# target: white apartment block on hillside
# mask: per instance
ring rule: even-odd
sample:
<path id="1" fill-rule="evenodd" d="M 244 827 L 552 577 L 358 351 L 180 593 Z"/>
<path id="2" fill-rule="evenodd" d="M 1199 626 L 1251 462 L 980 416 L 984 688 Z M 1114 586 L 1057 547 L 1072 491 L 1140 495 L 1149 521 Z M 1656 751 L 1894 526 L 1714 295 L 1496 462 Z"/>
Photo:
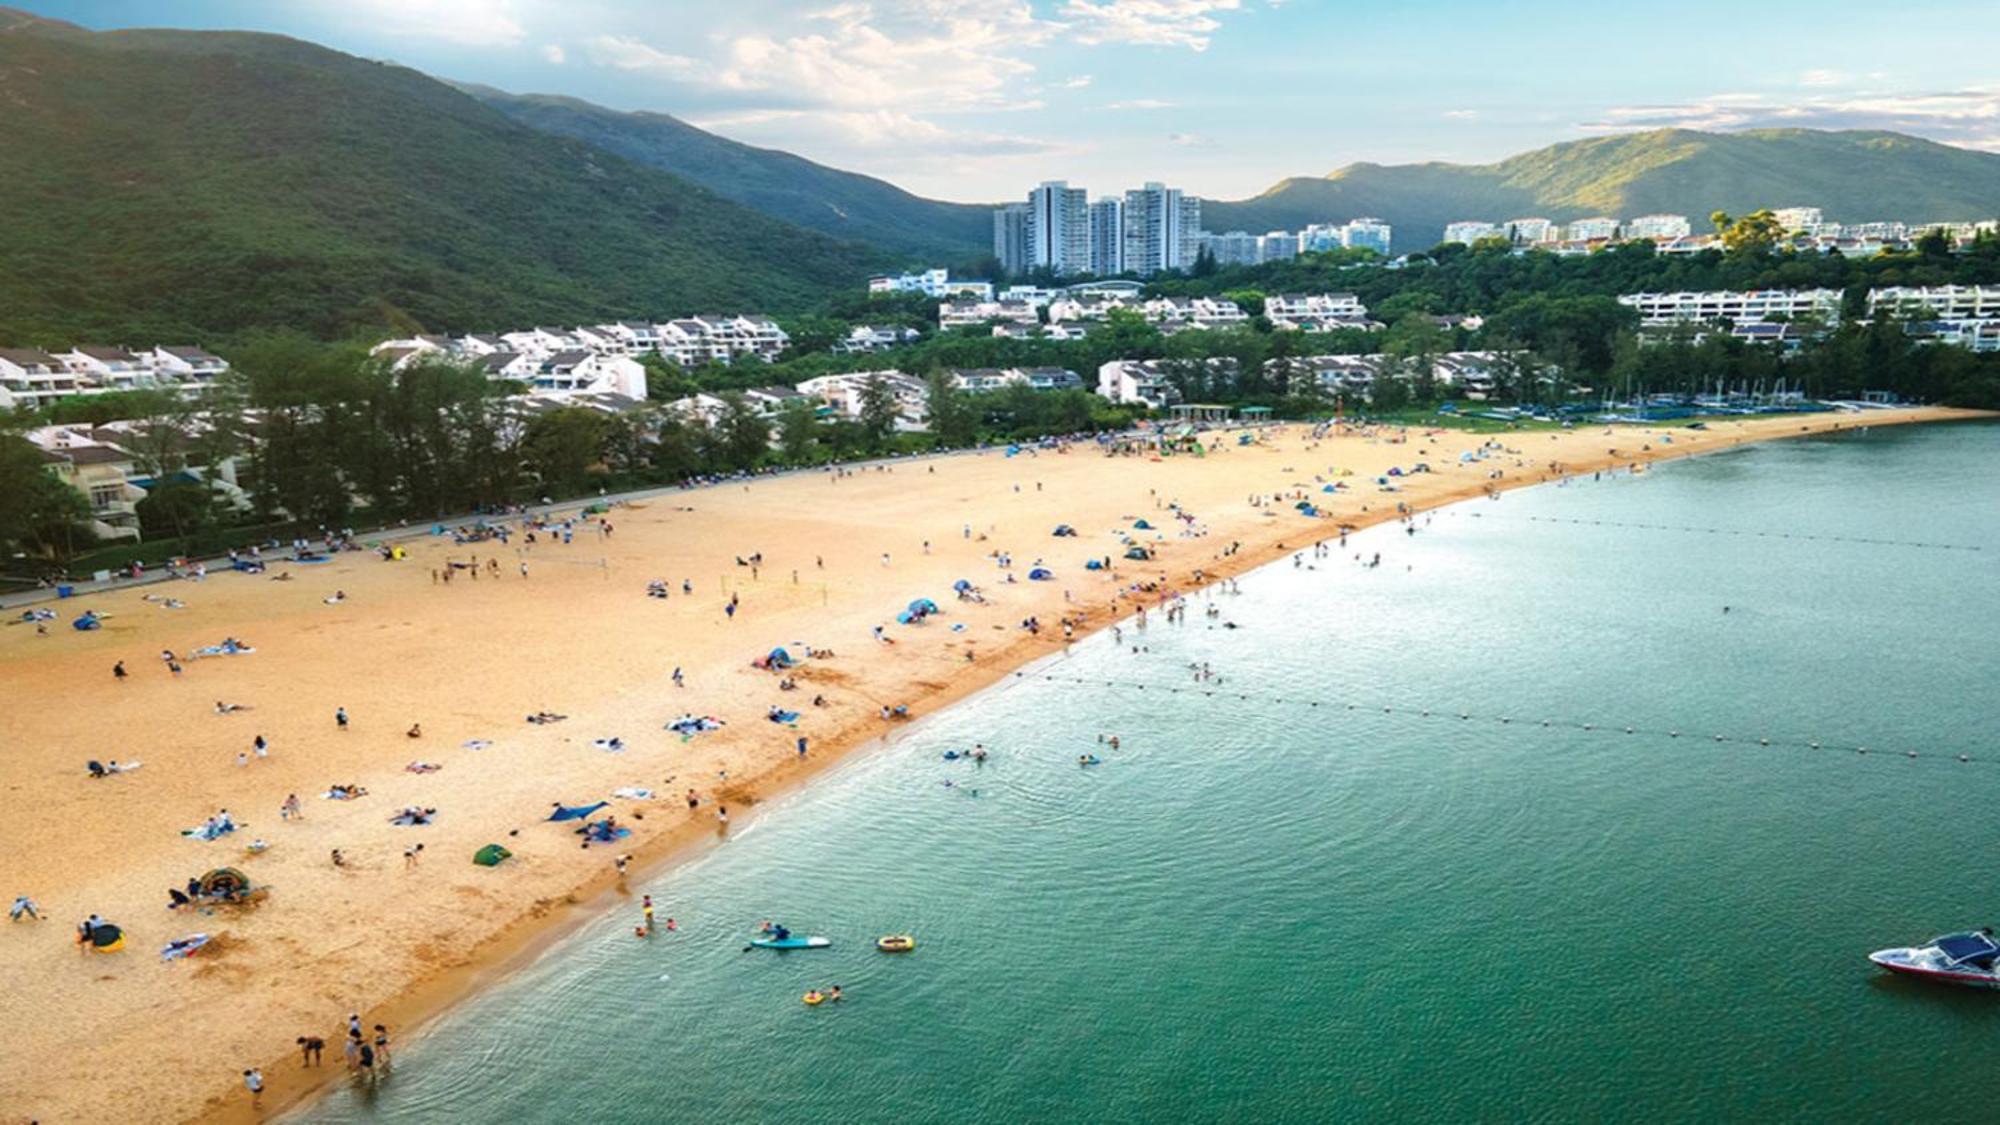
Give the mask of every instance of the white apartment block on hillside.
<path id="1" fill-rule="evenodd" d="M 1566 232 L 1568 240 L 1586 242 L 1611 240 L 1618 237 L 1620 228 L 1619 219 L 1610 217 L 1591 217 L 1568 222 Z"/>
<path id="2" fill-rule="evenodd" d="M 1652 214 L 1635 217 L 1625 225 L 1625 237 L 1629 240 L 1650 240 L 1658 242 L 1688 237 L 1692 232 L 1692 225 L 1686 215 Z"/>
<path id="3" fill-rule="evenodd" d="M 1915 316 L 1937 320 L 1969 320 L 2000 319 L 2000 285 L 1948 286 L 1929 287 L 1887 287 L 1870 290 L 1867 311 L 1872 318 L 1879 309 L 1886 308 L 1906 317 Z"/>
<path id="4" fill-rule="evenodd" d="M 1505 231 L 1494 223 L 1483 221 L 1462 220 L 1449 223 L 1445 226 L 1442 241 L 1446 243 L 1459 243 L 1469 246 L 1483 239 L 1499 237 L 1505 237 Z"/>
<path id="5" fill-rule="evenodd" d="M 1014 300 L 995 300 L 983 301 L 955 300 L 940 304 L 938 310 L 940 328 L 946 330 L 982 326 L 994 321 L 1031 325 L 1040 324 L 1039 310 L 1029 302 Z"/>
<path id="6" fill-rule="evenodd" d="M 229 371 L 227 362 L 199 347 L 166 345 L 134 351 L 123 348 L 83 344 L 54 355 L 37 349 L 0 349 L 0 409 L 40 408 L 66 397 L 142 389 L 162 389 L 193 395 Z"/>
<path id="7" fill-rule="evenodd" d="M 1505 235 L 1513 242 L 1520 245 L 1531 245 L 1555 240 L 1557 233 L 1557 225 L 1547 218 L 1537 217 L 1524 217 L 1507 220 L 1503 225 Z"/>
<path id="8" fill-rule="evenodd" d="M 986 301 L 993 297 L 993 286 L 991 282 L 980 280 L 951 279 L 945 268 L 934 268 L 919 272 L 893 276 L 881 275 L 869 278 L 868 289 L 871 294 L 917 293 L 934 298 L 967 297 Z"/>
<path id="9" fill-rule="evenodd" d="M 1795 321 L 1815 317 L 1831 323 L 1840 315 L 1840 291 L 1831 289 L 1800 290 L 1721 291 L 1625 294 L 1616 298 L 1620 303 L 1638 310 L 1643 325 L 1656 326 L 1684 323 L 1704 323 L 1726 320 L 1736 323 L 1764 323 L 1776 320 Z"/>
<path id="10" fill-rule="evenodd" d="M 1138 189 L 1127 191 L 1124 198 L 1124 263 L 1127 270 L 1145 276 L 1192 267 L 1197 255 L 1201 230 L 1201 200 L 1158 182 L 1148 182 Z"/>

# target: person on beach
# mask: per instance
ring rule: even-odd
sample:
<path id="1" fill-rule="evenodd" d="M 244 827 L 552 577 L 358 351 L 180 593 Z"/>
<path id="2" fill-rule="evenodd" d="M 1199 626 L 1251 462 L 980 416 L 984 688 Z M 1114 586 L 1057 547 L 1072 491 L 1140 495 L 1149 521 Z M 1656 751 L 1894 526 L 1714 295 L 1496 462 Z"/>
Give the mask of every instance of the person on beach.
<path id="1" fill-rule="evenodd" d="M 358 1046 L 357 1069 L 365 1081 L 372 1083 L 376 1078 L 376 1054 L 373 1047 L 361 1039 L 359 1031 L 353 1033 Z"/>
<path id="2" fill-rule="evenodd" d="M 125 681 L 128 677 L 124 662 L 121 660 L 114 663 L 113 674 L 116 681 L 121 682 Z"/>
<path id="3" fill-rule="evenodd" d="M 300 1036 L 295 1040 L 302 1053 L 301 1067 L 320 1066 L 324 1045 L 323 1038 L 316 1036 Z"/>
<path id="4" fill-rule="evenodd" d="M 344 732 L 348 729 L 349 723 L 349 717 L 344 706 L 337 707 L 335 717 L 338 730 Z"/>
<path id="5" fill-rule="evenodd" d="M 268 741 L 260 732 L 253 740 L 253 748 L 255 756 L 259 759 L 268 759 Z"/>
<path id="6" fill-rule="evenodd" d="M 728 822 L 728 814 L 725 806 L 718 805 L 717 810 L 717 816 L 719 824 L 722 828 L 726 829 Z"/>
<path id="7" fill-rule="evenodd" d="M 393 1061 L 390 1050 L 390 1041 L 384 1025 L 377 1023 L 374 1027 L 374 1039 L 373 1044 L 377 1065 L 384 1074 L 393 1069 Z"/>
<path id="8" fill-rule="evenodd" d="M 614 858 L 614 867 L 617 875 L 622 882 L 625 876 L 632 857 L 628 854 L 622 854 Z"/>
<path id="9" fill-rule="evenodd" d="M 251 1096 L 253 1107 L 261 1107 L 261 1096 L 264 1086 L 264 1081 L 260 1070 L 252 1068 L 243 1071 L 243 1081 Z"/>
<path id="10" fill-rule="evenodd" d="M 642 913 L 644 921 L 644 929 L 649 936 L 654 930 L 655 910 L 653 902 L 650 895 L 643 895 L 642 900 Z"/>
<path id="11" fill-rule="evenodd" d="M 692 811 L 697 810 L 699 803 L 699 798 L 695 790 L 691 788 L 686 795 L 686 800 L 688 808 Z"/>
<path id="12" fill-rule="evenodd" d="M 796 747 L 798 756 L 802 759 L 806 756 L 808 747 L 808 737 L 801 735 L 796 739 Z"/>
<path id="13" fill-rule="evenodd" d="M 359 1052 L 361 1045 L 361 1037 L 359 1029 L 351 1026 L 344 1045 L 345 1065 L 350 1072 L 359 1071 Z"/>
<path id="14" fill-rule="evenodd" d="M 25 918 L 31 920 L 42 920 L 37 904 L 27 895 L 17 895 L 9 911 L 10 922 L 19 922 Z"/>
<path id="15" fill-rule="evenodd" d="M 297 793 L 291 793 L 281 805 L 281 820 L 285 821 L 298 820 L 302 819 L 302 812 Z"/>

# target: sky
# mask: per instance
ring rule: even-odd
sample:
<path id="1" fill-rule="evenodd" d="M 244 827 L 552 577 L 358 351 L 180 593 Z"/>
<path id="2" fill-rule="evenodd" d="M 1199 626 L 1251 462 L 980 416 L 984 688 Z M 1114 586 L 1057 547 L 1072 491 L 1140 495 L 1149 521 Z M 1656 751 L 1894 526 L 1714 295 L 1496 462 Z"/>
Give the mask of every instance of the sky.
<path id="1" fill-rule="evenodd" d="M 1502 4 L 1443 0 L 493 0 L 0 0 L 94 28 L 157 26 L 266 30 L 508 91 L 567 94 L 618 109 L 661 111 L 735 139 L 873 175 L 929 197 L 977 202 L 1019 198 L 1038 181 L 1061 179 L 1106 195 L 1156 179 L 1209 198 L 1245 198 L 1288 176 L 1320 176 L 1350 162 L 1489 161 L 1556 142 L 1662 125 L 1725 130 L 1777 126 L 1892 129 L 1966 147 L 2000 152 L 2000 21 L 1986 3 L 1684 0 L 1675 7 L 1525 0 Z"/>

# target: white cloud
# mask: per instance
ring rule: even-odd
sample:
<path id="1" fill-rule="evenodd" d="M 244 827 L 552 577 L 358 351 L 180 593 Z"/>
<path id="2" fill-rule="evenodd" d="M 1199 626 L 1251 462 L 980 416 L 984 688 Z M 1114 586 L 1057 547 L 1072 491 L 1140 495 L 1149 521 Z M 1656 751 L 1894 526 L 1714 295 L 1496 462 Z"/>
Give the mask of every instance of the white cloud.
<path id="1" fill-rule="evenodd" d="M 1093 76 L 1087 74 L 1074 77 L 1062 83 L 1061 87 L 1067 89 L 1081 89 L 1089 87 L 1093 81 Z"/>
<path id="2" fill-rule="evenodd" d="M 1060 14 L 1075 27 L 1075 38 L 1084 44 L 1117 43 L 1188 48 L 1201 52 L 1210 45 L 1212 33 L 1222 26 L 1215 13 L 1242 10 L 1242 0 L 1066 0 Z"/>
<path id="3" fill-rule="evenodd" d="M 1054 146 L 1033 138 L 986 132 L 954 131 L 898 110 L 861 111 L 766 109 L 722 114 L 693 121 L 698 127 L 725 131 L 734 136 L 762 136 L 772 138 L 794 138 L 810 136 L 821 143 L 835 141 L 843 148 L 937 157 L 1040 154 L 1054 150 Z"/>
<path id="4" fill-rule="evenodd" d="M 1201 134 L 1176 132 L 1168 135 L 1167 139 L 1171 145 L 1186 147 L 1208 147 L 1214 144 L 1212 138 Z"/>
<path id="5" fill-rule="evenodd" d="M 1847 76 L 1841 72 L 1829 69 L 1809 69 L 1800 74 L 1798 80 L 1799 85 L 1807 87 L 1831 87 L 1840 85 L 1847 81 Z"/>
<path id="6" fill-rule="evenodd" d="M 552 64 L 561 65 L 565 63 L 567 59 L 566 53 L 562 45 L 550 43 L 543 46 L 541 52 L 544 58 Z"/>
<path id="7" fill-rule="evenodd" d="M 346 0 L 337 7 L 339 16 L 367 26 L 372 31 L 398 37 L 435 40 L 468 47 L 514 47 L 526 37 L 516 0 Z"/>
<path id="8" fill-rule="evenodd" d="M 649 72 L 675 77 L 692 76 L 701 70 L 701 64 L 695 59 L 658 50 L 643 42 L 626 36 L 600 35 L 585 41 L 586 53 L 595 64 L 622 70 Z"/>
<path id="9" fill-rule="evenodd" d="M 1454 120 L 1473 120 L 1479 118 L 1479 111 L 1470 109 L 1456 109 L 1443 112 L 1442 116 L 1447 119 Z"/>
<path id="10" fill-rule="evenodd" d="M 1107 104 L 1106 108 L 1110 110 L 1152 110 L 1172 108 L 1177 104 L 1166 100 L 1141 98 L 1116 101 Z"/>
<path id="11" fill-rule="evenodd" d="M 1783 100 L 1760 94 L 1725 93 L 1685 103 L 1617 107 L 1609 110 L 1598 120 L 1581 123 L 1579 127 L 1591 132 L 1617 132 L 1668 127 L 1720 131 L 1778 127 L 1899 131 L 1962 147 L 2000 151 L 2000 87 L 1980 87 L 1947 92 L 1913 93 L 1860 91 Z"/>

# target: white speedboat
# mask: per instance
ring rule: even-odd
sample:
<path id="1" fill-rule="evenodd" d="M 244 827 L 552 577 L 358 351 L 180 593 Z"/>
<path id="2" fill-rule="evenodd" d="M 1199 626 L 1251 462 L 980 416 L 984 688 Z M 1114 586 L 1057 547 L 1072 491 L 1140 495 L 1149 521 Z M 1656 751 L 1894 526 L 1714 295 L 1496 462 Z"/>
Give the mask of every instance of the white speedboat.
<path id="1" fill-rule="evenodd" d="M 1885 949 L 1869 954 L 1871 962 L 1890 972 L 1954 984 L 1976 987 L 2000 988 L 2000 942 L 1996 942 L 1992 929 L 1988 927 L 1980 930 L 1941 936 L 1920 947 Z"/>

